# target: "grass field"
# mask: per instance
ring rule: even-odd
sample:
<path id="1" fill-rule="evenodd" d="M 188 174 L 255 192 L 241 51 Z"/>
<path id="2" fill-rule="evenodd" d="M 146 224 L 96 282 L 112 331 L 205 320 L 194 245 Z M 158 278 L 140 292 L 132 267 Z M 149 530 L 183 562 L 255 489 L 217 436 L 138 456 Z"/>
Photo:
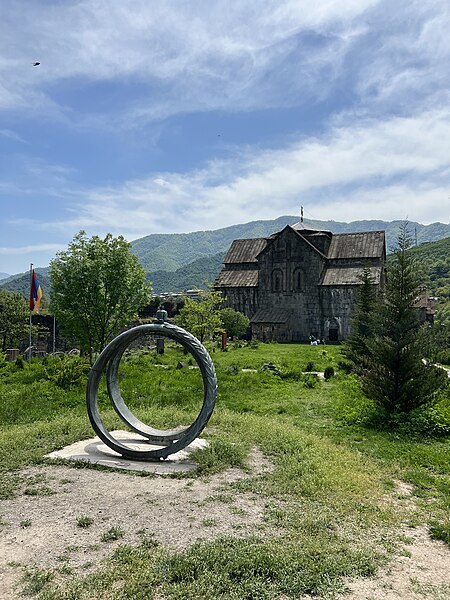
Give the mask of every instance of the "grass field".
<path id="1" fill-rule="evenodd" d="M 71 573 L 56 585 L 48 574 L 33 574 L 43 585 L 27 586 L 28 594 L 47 600 L 102 598 L 126 599 L 139 598 L 193 599 L 198 598 L 299 598 L 306 593 L 328 598 L 343 590 L 343 577 L 370 575 L 400 550 L 400 526 L 426 523 L 432 535 L 450 544 L 450 437 L 450 403 L 446 397 L 435 408 L 392 430 L 371 426 L 373 407 L 361 394 L 357 380 L 337 367 L 341 359 L 339 347 L 316 347 L 297 345 L 260 344 L 258 348 L 244 347 L 212 352 L 220 387 L 216 408 L 204 436 L 209 438 L 210 447 L 196 455 L 199 467 L 196 477 L 207 477 L 230 466 L 245 467 L 250 448 L 257 447 L 274 463 L 274 471 L 229 484 L 228 493 L 252 492 L 265 500 L 265 518 L 274 534 L 262 537 L 256 531 L 249 537 L 222 537 L 210 542 L 200 542 L 179 553 L 147 543 L 137 546 L 120 545 L 108 563 L 89 576 Z M 19 493 L 22 467 L 45 462 L 44 454 L 93 434 L 85 410 L 83 382 L 65 389 L 56 385 L 51 366 L 36 362 L 22 369 L 13 364 L 0 366 L 0 498 L 9 498 Z M 121 387 L 131 409 L 143 420 L 161 428 L 191 423 L 201 405 L 202 383 L 198 369 L 176 369 L 177 362 L 189 360 L 178 347 L 171 346 L 163 357 L 141 352 L 131 353 L 121 364 Z M 395 501 L 397 480 L 413 484 L 415 510 L 406 510 Z M 337 375 L 326 382 L 301 374 L 310 361 L 318 372 L 332 365 Z M 110 428 L 122 426 L 102 390 L 100 395 L 105 421 Z M 278 366 L 281 376 L 260 368 L 270 362 Z"/>

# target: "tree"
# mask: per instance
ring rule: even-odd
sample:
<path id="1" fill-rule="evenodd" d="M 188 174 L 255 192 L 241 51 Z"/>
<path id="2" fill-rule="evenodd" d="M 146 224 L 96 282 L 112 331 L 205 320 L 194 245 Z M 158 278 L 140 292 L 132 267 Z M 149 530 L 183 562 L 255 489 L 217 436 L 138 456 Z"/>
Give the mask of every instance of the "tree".
<path id="1" fill-rule="evenodd" d="M 21 340 L 27 336 L 29 328 L 28 322 L 29 316 L 29 308 L 27 303 L 22 294 L 0 289 L 0 346 L 3 351 L 9 347 L 14 347 L 18 346 Z"/>
<path id="2" fill-rule="evenodd" d="M 366 394 L 388 413 L 408 413 L 418 407 L 432 402 L 434 393 L 448 382 L 445 373 L 433 366 L 431 362 L 424 360 L 424 351 L 426 347 L 423 339 L 428 335 L 420 325 L 416 303 L 421 290 L 421 282 L 418 267 L 414 256 L 410 251 L 411 241 L 405 224 L 401 231 L 398 240 L 398 248 L 394 251 L 393 259 L 388 266 L 385 298 L 380 307 L 377 317 L 378 321 L 376 335 L 366 340 L 368 355 L 363 367 L 362 376 L 363 388 Z"/>
<path id="3" fill-rule="evenodd" d="M 210 291 L 200 291 L 198 301 L 191 298 L 185 297 L 184 301 L 184 305 L 181 309 L 177 318 L 177 324 L 196 336 L 202 343 L 207 338 L 211 338 L 215 334 L 223 331 L 222 322 L 219 308 L 222 301 L 221 292 L 209 290 Z"/>
<path id="4" fill-rule="evenodd" d="M 223 326 L 227 333 L 231 337 L 238 337 L 244 334 L 247 330 L 249 326 L 250 321 L 248 317 L 242 313 L 231 308 L 225 308 L 220 311 L 220 317 L 222 321 Z"/>
<path id="5" fill-rule="evenodd" d="M 114 237 L 108 233 L 104 239 L 94 236 L 89 239 L 84 231 L 80 231 L 69 245 L 67 250 L 58 253 L 56 258 L 51 262 L 50 274 L 52 282 L 51 308 L 66 334 L 80 345 L 81 350 L 90 353 L 92 363 L 92 350 L 100 352 L 112 337 L 137 316 L 138 309 L 148 303 L 150 298 L 150 289 L 145 280 L 145 271 L 130 250 L 130 245 L 122 236 Z"/>
<path id="6" fill-rule="evenodd" d="M 344 348 L 344 355 L 353 362 L 357 370 L 361 368 L 365 361 L 369 353 L 368 346 L 368 342 L 373 336 L 375 332 L 376 321 L 375 312 L 377 300 L 377 296 L 374 286 L 374 281 L 369 267 L 365 267 L 360 277 L 361 285 L 358 292 L 358 297 L 353 315 L 351 326 L 351 333 L 346 342 Z"/>

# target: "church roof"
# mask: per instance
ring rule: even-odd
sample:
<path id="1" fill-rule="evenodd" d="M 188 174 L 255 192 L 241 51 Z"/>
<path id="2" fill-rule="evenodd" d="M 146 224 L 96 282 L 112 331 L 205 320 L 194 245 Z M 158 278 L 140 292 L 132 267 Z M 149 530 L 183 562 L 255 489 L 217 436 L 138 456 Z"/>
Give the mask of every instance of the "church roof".
<path id="1" fill-rule="evenodd" d="M 267 238 L 255 238 L 253 239 L 238 239 L 233 241 L 224 259 L 224 264 L 233 263 L 257 263 L 256 257 L 262 249 L 267 245 Z"/>
<path id="2" fill-rule="evenodd" d="M 254 269 L 248 270 L 232 270 L 223 269 L 217 277 L 214 283 L 214 287 L 249 287 L 258 286 L 258 270 Z"/>
<path id="3" fill-rule="evenodd" d="M 255 313 L 251 319 L 251 323 L 287 323 L 289 319 L 289 313 L 288 311 L 276 308 L 272 308 L 261 308 Z"/>
<path id="4" fill-rule="evenodd" d="M 328 267 L 323 274 L 320 285 L 324 286 L 347 285 L 361 285 L 361 276 L 364 270 L 364 267 Z M 373 283 L 378 285 L 380 283 L 382 267 L 378 266 L 373 267 L 369 267 L 370 274 L 373 280 Z"/>
<path id="5" fill-rule="evenodd" d="M 337 234 L 333 234 L 327 258 L 332 259 L 378 258 L 384 256 L 385 244 L 385 235 L 384 231 L 373 231 L 369 232 Z"/>
<path id="6" fill-rule="evenodd" d="M 313 235 L 328 234 L 332 233 L 328 230 L 313 229 L 310 227 L 305 225 L 305 223 L 300 221 L 290 226 L 293 228 L 293 229 L 307 235 Z"/>

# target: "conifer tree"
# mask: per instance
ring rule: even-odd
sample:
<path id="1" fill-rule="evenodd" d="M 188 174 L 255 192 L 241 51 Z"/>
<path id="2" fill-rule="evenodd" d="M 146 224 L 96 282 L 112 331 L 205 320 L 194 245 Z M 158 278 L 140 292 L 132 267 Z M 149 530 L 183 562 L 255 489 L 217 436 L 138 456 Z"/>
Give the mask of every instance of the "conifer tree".
<path id="1" fill-rule="evenodd" d="M 362 374 L 363 388 L 366 394 L 388 413 L 408 413 L 418 407 L 432 402 L 434 393 L 447 382 L 446 374 L 425 360 L 423 338 L 424 333 L 420 326 L 418 312 L 416 305 L 421 289 L 421 283 L 418 266 L 414 257 L 409 250 L 411 245 L 411 239 L 404 224 L 399 234 L 398 246 L 388 267 L 385 297 L 377 316 L 377 334 L 367 341 L 368 354 Z"/>
<path id="2" fill-rule="evenodd" d="M 351 333 L 346 342 L 344 348 L 344 355 L 355 365 L 356 371 L 360 371 L 369 355 L 368 342 L 373 336 L 375 332 L 375 313 L 377 297 L 374 285 L 374 280 L 370 271 L 370 267 L 366 266 L 360 276 L 361 283 L 351 325 Z"/>

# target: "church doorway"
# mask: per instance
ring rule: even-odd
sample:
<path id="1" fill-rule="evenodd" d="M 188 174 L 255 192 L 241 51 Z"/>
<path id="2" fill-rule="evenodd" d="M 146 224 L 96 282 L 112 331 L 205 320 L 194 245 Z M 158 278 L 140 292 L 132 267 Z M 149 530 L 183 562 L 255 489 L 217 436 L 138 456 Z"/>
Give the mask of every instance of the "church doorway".
<path id="1" fill-rule="evenodd" d="M 338 342 L 339 340 L 338 328 L 336 327 L 330 327 L 329 332 L 329 341 L 332 342 Z"/>

